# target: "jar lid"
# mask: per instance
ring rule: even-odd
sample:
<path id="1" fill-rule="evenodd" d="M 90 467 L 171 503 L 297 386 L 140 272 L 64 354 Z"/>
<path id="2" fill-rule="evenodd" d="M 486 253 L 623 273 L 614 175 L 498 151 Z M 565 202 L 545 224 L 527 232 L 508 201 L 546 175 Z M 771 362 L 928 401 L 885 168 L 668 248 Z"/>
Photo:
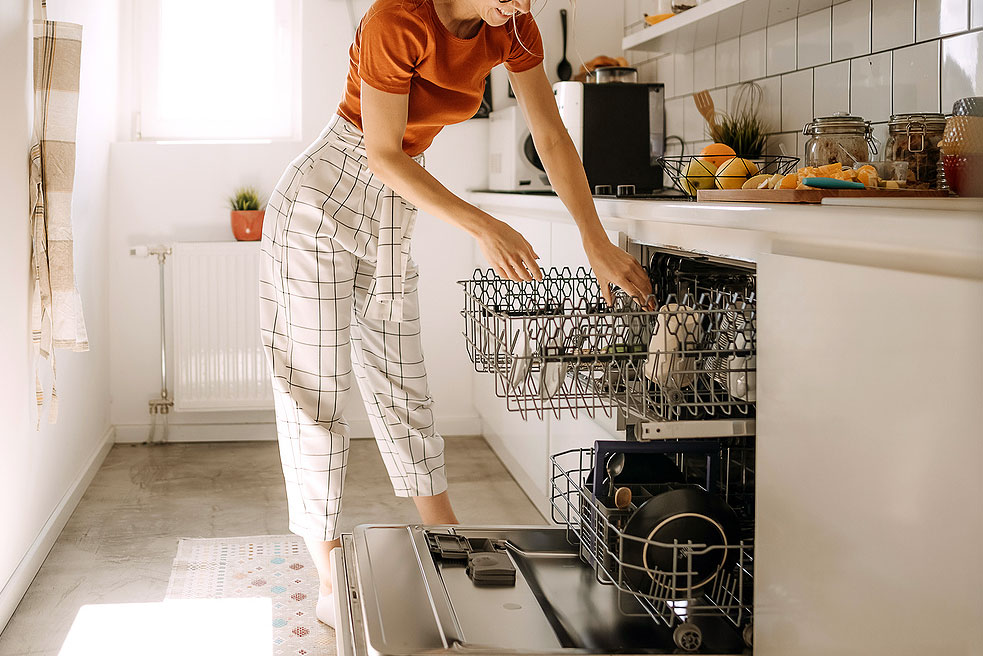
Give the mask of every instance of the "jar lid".
<path id="1" fill-rule="evenodd" d="M 804 126 L 803 134 L 853 133 L 863 135 L 870 133 L 870 124 L 859 116 L 854 116 L 844 112 L 839 112 L 830 116 L 816 117 Z"/>
<path id="2" fill-rule="evenodd" d="M 957 100 L 953 105 L 952 114 L 958 116 L 983 116 L 983 96 L 978 96 L 974 97 L 968 97 Z"/>
<path id="3" fill-rule="evenodd" d="M 945 129 L 946 119 L 944 115 L 939 113 L 908 113 L 904 114 L 895 114 L 890 116 L 889 129 L 893 130 L 902 129 L 936 131 L 942 131 Z"/>

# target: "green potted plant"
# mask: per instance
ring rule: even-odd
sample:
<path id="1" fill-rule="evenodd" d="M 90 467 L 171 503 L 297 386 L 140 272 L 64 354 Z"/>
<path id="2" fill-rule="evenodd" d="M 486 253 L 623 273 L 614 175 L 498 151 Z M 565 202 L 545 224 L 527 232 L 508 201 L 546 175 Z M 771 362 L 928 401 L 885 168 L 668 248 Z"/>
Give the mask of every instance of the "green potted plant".
<path id="1" fill-rule="evenodd" d="M 718 113 L 715 122 L 710 125 L 710 137 L 715 142 L 725 144 L 733 149 L 739 157 L 756 158 L 762 156 L 767 140 L 767 127 L 759 116 L 758 112 L 762 97 L 762 88 L 752 81 L 741 85 L 734 101 L 731 114 Z"/>
<path id="2" fill-rule="evenodd" d="M 265 212 L 262 208 L 263 204 L 258 193 L 254 187 L 244 186 L 237 189 L 229 199 L 229 203 L 231 210 L 231 223 L 233 234 L 238 241 L 253 241 L 260 240 L 262 235 L 262 228 Z"/>

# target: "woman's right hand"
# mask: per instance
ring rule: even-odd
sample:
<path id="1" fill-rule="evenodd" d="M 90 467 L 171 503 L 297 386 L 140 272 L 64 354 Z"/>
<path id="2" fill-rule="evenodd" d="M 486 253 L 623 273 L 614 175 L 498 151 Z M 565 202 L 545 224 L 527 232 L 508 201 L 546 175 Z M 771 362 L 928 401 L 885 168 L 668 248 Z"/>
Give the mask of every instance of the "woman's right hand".
<path id="1" fill-rule="evenodd" d="M 477 236 L 478 244 L 485 258 L 500 277 L 515 281 L 543 280 L 543 275 L 536 261 L 538 257 L 531 246 L 521 234 L 502 221 L 489 217 L 490 219 Z"/>

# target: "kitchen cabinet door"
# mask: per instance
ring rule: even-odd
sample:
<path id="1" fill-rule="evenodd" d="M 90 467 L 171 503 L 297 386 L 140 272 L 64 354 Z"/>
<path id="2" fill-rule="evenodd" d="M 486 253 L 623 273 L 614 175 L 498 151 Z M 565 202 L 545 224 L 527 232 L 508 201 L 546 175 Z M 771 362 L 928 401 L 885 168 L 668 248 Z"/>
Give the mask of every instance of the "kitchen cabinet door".
<path id="1" fill-rule="evenodd" d="M 482 431 L 485 439 L 513 477 L 544 517 L 549 516 L 548 485 L 549 462 L 548 455 L 548 419 L 537 419 L 533 412 L 526 421 L 519 413 L 507 411 L 505 399 L 496 396 L 494 375 L 487 373 L 474 373 L 474 403 L 482 421 Z M 510 216 L 498 216 L 525 237 L 537 254 L 541 255 L 540 266 L 544 268 L 548 265 L 550 246 L 550 225 L 549 221 Z M 477 246 L 475 251 L 476 267 L 483 268 L 490 267 Z"/>
<path id="2" fill-rule="evenodd" d="M 475 406 L 482 420 L 482 434 L 486 441 L 525 493 L 544 517 L 549 517 L 548 477 L 549 473 L 549 422 L 548 418 L 538 419 L 533 413 L 525 421 L 519 413 L 507 411 L 505 399 L 495 396 L 494 378 L 490 373 L 476 374 L 475 385 Z"/>
<path id="3" fill-rule="evenodd" d="M 983 459 L 983 281 L 939 276 L 768 254 L 758 261 L 757 519 L 755 557 L 755 654 L 759 656 L 804 656 L 836 654 L 971 654 L 983 650 L 983 528 L 981 463 Z"/>
<path id="4" fill-rule="evenodd" d="M 558 221 L 553 223 L 552 228 L 550 255 L 551 266 L 562 268 L 566 266 L 574 270 L 578 267 L 591 268 L 584 250 L 579 230 L 574 223 L 562 223 Z M 615 244 L 619 244 L 620 234 L 616 231 L 606 230 L 609 239 Z"/>

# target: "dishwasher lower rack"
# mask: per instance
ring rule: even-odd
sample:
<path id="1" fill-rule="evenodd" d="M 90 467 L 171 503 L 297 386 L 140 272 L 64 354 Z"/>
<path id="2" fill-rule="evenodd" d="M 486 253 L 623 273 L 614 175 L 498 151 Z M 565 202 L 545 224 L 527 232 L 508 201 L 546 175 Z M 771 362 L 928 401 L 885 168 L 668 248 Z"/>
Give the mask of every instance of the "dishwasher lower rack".
<path id="1" fill-rule="evenodd" d="M 575 416 L 582 410 L 592 417 L 599 408 L 609 415 L 616 406 L 630 419 L 655 422 L 750 418 L 754 417 L 756 320 L 753 296 L 718 284 L 718 280 L 688 272 L 673 272 L 673 280 L 659 285 L 654 299 L 658 310 L 649 310 L 618 289 L 611 307 L 603 300 L 597 281 L 589 270 L 564 268 L 545 271 L 543 281 L 517 282 L 499 278 L 492 270 L 477 270 L 471 280 L 460 281 L 465 291 L 464 315 L 467 349 L 476 371 L 494 374 L 496 395 L 505 399 L 509 410 L 542 417 L 549 412 L 560 418 L 565 411 Z"/>
<path id="2" fill-rule="evenodd" d="M 681 648 L 699 647 L 699 634 L 686 637 L 686 628 L 695 629 L 694 618 L 723 616 L 742 636 L 750 647 L 753 606 L 754 458 L 753 437 L 722 440 L 667 444 L 666 452 L 691 482 L 699 481 L 701 487 L 717 494 L 734 509 L 741 522 L 740 541 L 734 544 L 710 545 L 687 542 L 662 543 L 647 539 L 628 528 L 630 519 L 643 503 L 633 503 L 623 511 L 609 505 L 593 493 L 594 452 L 591 448 L 569 450 L 552 456 L 551 497 L 553 521 L 566 527 L 569 542 L 579 545 L 582 560 L 593 568 L 598 581 L 615 586 L 623 595 L 637 601 L 653 619 L 677 630 L 677 642 Z M 701 574 L 699 581 L 694 563 L 699 558 L 717 558 L 722 565 L 711 578 Z M 652 562 L 673 563 L 672 568 L 663 570 L 650 564 L 649 553 Z M 628 485 L 634 491 L 646 486 Z"/>

